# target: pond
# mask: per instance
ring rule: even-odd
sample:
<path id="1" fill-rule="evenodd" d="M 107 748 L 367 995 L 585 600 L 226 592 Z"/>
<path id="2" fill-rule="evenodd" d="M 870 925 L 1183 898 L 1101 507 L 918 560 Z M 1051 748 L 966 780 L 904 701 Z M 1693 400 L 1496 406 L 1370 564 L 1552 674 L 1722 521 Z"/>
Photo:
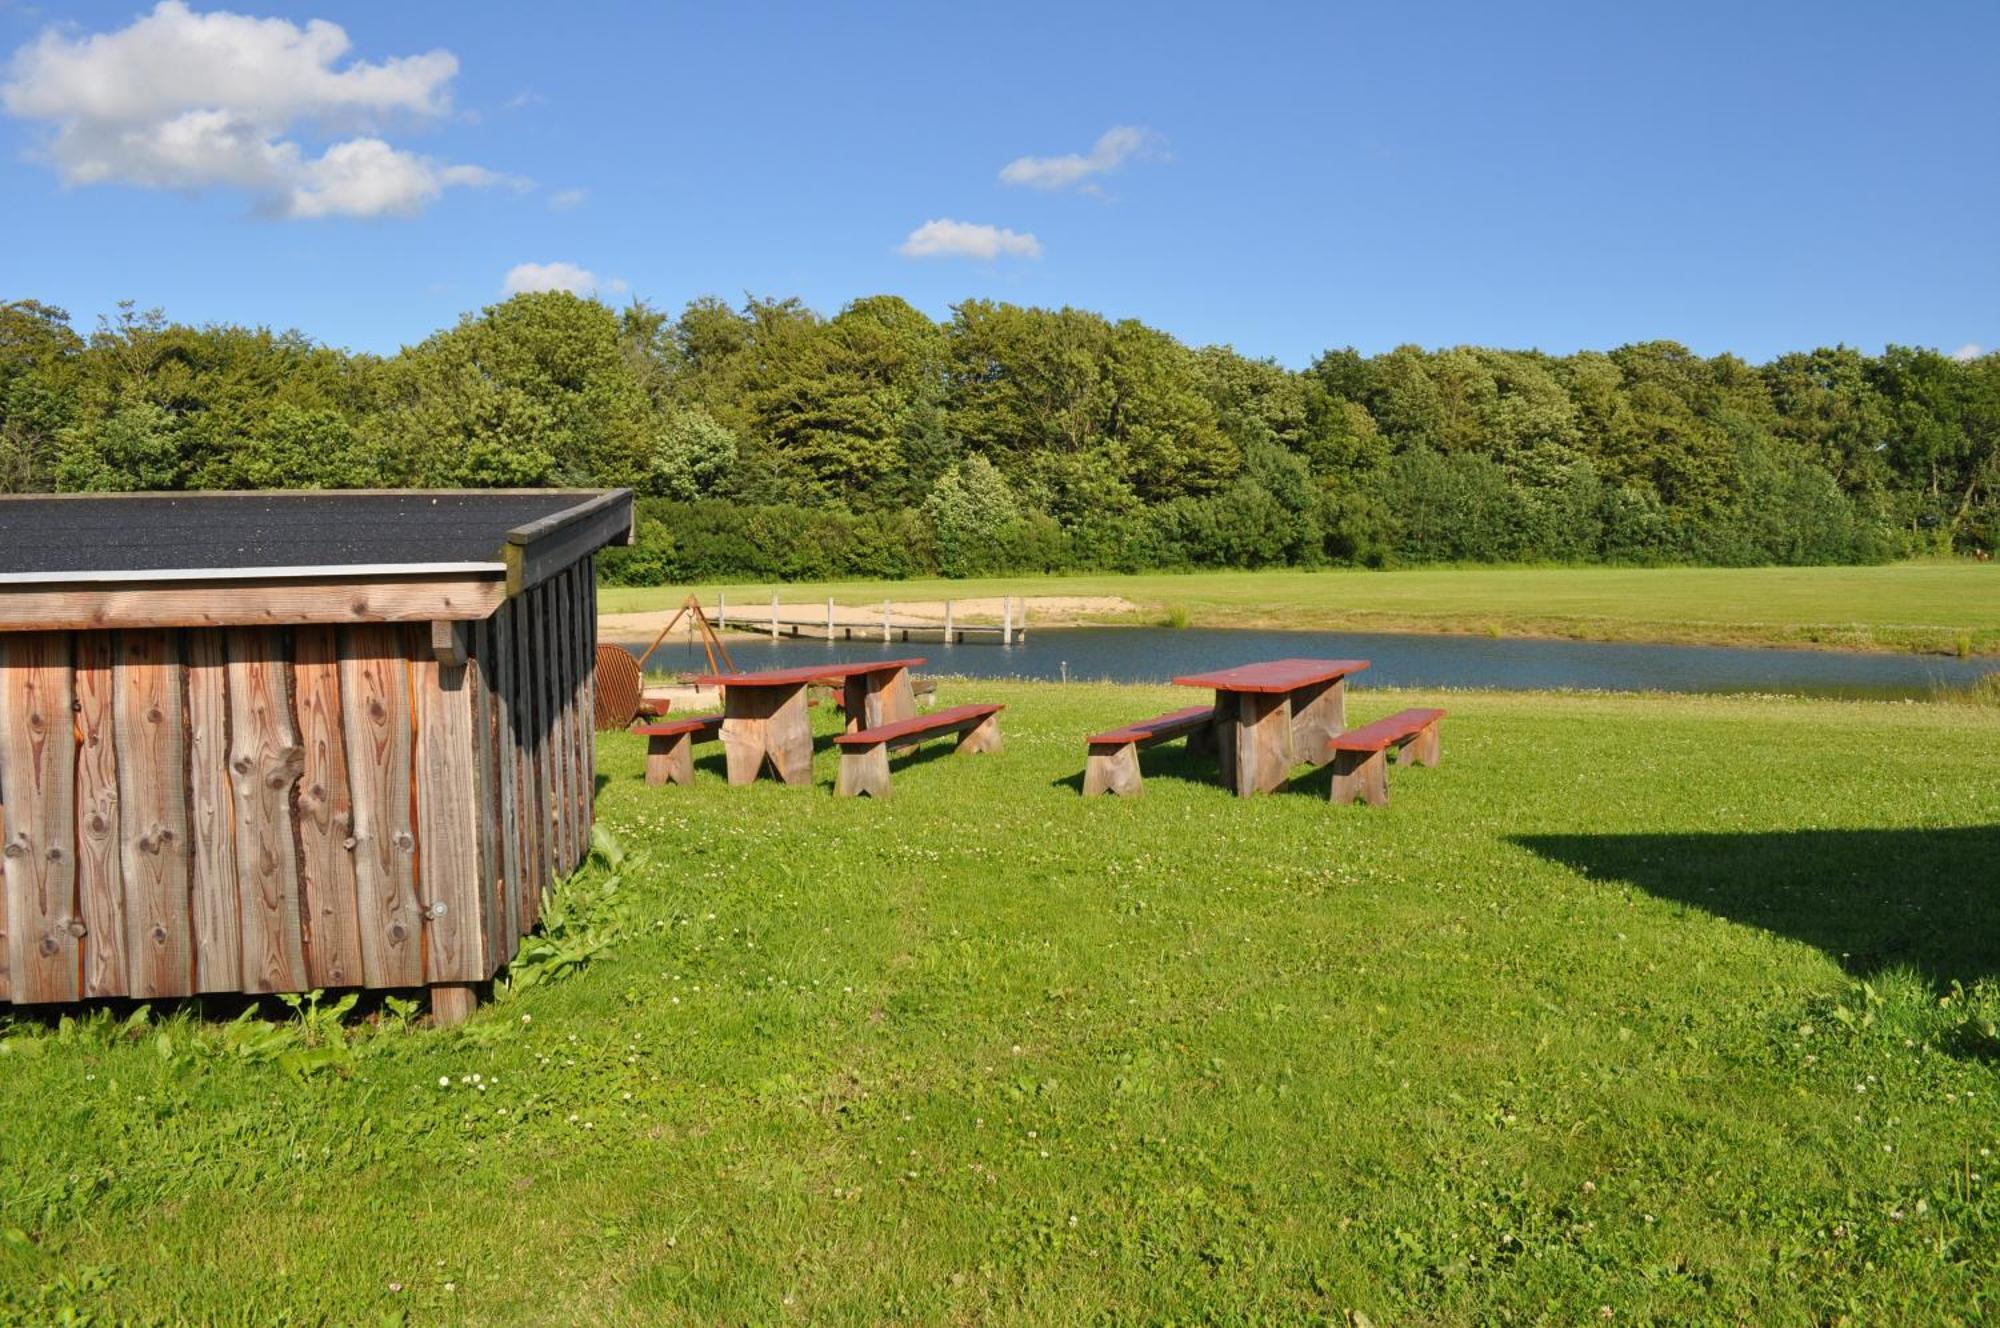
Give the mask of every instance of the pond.
<path id="1" fill-rule="evenodd" d="M 1360 685 L 1528 690 L 1578 689 L 1699 693 L 1758 692 L 1861 699 L 1927 699 L 1941 689 L 1964 687 L 2000 667 L 2000 660 L 1835 651 L 1588 642 L 1427 634 L 1144 627 L 1034 628 L 1026 642 L 1009 645 L 779 638 L 732 633 L 724 638 L 738 667 L 747 670 L 809 663 L 814 660 L 925 657 L 928 672 L 983 677 L 1161 682 L 1178 675 L 1262 659 L 1293 656 L 1368 659 L 1372 665 Z M 671 672 L 706 670 L 699 646 L 675 640 L 654 654 L 649 668 Z M 624 643 L 637 654 L 646 643 Z"/>

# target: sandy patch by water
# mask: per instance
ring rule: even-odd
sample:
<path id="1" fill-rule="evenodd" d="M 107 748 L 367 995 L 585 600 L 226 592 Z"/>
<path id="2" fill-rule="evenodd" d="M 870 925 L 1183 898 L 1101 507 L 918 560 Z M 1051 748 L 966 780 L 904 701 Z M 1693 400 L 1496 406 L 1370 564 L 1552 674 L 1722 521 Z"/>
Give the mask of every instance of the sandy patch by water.
<path id="1" fill-rule="evenodd" d="M 1140 613 L 1141 606 L 1119 596 L 1016 596 L 1017 612 L 1024 612 L 1029 626 L 1067 626 L 1097 619 Z M 599 617 L 599 637 L 606 640 L 649 641 L 673 618 L 678 609 L 605 615 Z M 947 608 L 944 600 L 891 600 L 891 617 L 898 625 L 919 622 L 943 624 Z M 953 621 L 970 624 L 999 622 L 1003 611 L 1000 597 L 951 600 Z M 833 622 L 838 626 L 880 625 L 882 605 L 833 604 Z M 780 603 L 778 613 L 780 623 L 800 623 L 823 626 L 828 618 L 826 604 Z M 770 621 L 769 604 L 729 604 L 729 623 L 764 625 Z M 717 605 L 708 600 L 703 606 L 713 621 Z M 675 628 L 677 635 L 688 627 L 685 622 Z"/>

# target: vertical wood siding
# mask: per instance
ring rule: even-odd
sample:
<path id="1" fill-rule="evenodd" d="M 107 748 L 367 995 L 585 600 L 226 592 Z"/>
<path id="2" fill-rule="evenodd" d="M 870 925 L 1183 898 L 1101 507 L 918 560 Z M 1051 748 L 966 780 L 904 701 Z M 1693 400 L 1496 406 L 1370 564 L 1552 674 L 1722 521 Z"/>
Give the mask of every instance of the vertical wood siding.
<path id="1" fill-rule="evenodd" d="M 193 849 L 193 883 L 191 893 L 195 986 L 197 992 L 233 992 L 242 989 L 242 944 L 238 916 L 234 801 L 228 761 L 230 736 L 226 654 L 221 631 L 186 632 L 185 708 L 188 758 L 187 787 Z"/>
<path id="2" fill-rule="evenodd" d="M 114 656 L 115 639 L 107 632 L 80 635 L 75 642 L 75 706 L 78 743 L 76 821 L 78 891 L 82 915 L 92 922 L 82 938 L 83 995 L 87 997 L 120 995 L 128 991 L 126 901 L 121 834 Z"/>
<path id="3" fill-rule="evenodd" d="M 188 995 L 192 992 L 192 942 L 185 720 L 179 634 L 166 631 L 118 632 L 116 699 L 117 763 L 125 901 L 127 994 L 146 998 Z"/>
<path id="4" fill-rule="evenodd" d="M 363 978 L 355 862 L 357 848 L 341 702 L 338 630 L 331 626 L 303 626 L 295 629 L 293 654 L 296 724 L 304 756 L 296 803 L 296 821 L 300 850 L 300 876 L 305 924 L 305 956 L 309 981 L 316 987 L 360 986 Z"/>
<path id="5" fill-rule="evenodd" d="M 0 780 L 8 794 L 7 842 L 1 853 L 9 911 L 9 954 L 13 1001 L 20 1003 L 71 1001 L 81 996 L 80 964 L 82 921 L 76 892 L 74 794 L 77 748 L 72 713 L 74 675 L 71 637 L 64 633 L 23 633 L 0 636 Z"/>
<path id="6" fill-rule="evenodd" d="M 370 624 L 341 631 L 342 710 L 354 813 L 354 860 L 364 983 L 375 988 L 413 987 L 424 981 L 421 911 L 416 890 L 416 836 L 412 794 L 412 709 L 409 690 L 417 645 L 405 629 Z"/>
<path id="7" fill-rule="evenodd" d="M 412 665 L 412 683 L 416 736 L 416 795 L 420 901 L 424 910 L 428 981 L 471 982 L 483 979 L 484 945 L 473 746 L 471 664 L 443 664 L 427 653 Z"/>
<path id="8" fill-rule="evenodd" d="M 0 633 L 0 1001 L 27 1004 L 105 997 L 168 998 L 203 992 L 292 992 L 318 987 L 396 988 L 484 981 L 503 968 L 538 917 L 543 890 L 587 855 L 596 770 L 590 725 L 596 601 L 593 564 L 588 559 L 506 603 L 490 620 L 464 624 L 467 663 L 439 664 L 425 624 Z"/>
<path id="9" fill-rule="evenodd" d="M 297 991 L 306 985 L 299 867 L 292 813 L 293 792 L 303 768 L 303 753 L 292 730 L 286 662 L 279 633 L 258 629 L 228 629 L 226 635 L 230 736 L 229 762 L 234 798 L 236 865 L 243 958 L 243 990 L 255 993 Z"/>

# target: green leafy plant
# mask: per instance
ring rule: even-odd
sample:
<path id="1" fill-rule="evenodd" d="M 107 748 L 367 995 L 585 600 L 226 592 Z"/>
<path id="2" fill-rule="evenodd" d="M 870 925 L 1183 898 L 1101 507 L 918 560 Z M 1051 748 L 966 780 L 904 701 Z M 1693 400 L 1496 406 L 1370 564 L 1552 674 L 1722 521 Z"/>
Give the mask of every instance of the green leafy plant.
<path id="1" fill-rule="evenodd" d="M 615 836 L 601 824 L 593 828 L 591 852 L 583 867 L 545 892 L 538 929 L 524 940 L 509 968 L 503 991 L 512 994 L 572 977 L 633 929 L 634 902 L 625 884 L 625 868 L 643 864 L 644 854 L 629 857 Z"/>

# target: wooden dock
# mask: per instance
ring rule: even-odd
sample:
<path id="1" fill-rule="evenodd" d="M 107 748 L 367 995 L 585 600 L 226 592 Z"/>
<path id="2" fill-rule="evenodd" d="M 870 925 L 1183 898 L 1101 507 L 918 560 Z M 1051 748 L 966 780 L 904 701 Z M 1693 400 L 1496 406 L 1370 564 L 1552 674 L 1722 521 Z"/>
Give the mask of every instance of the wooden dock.
<path id="1" fill-rule="evenodd" d="M 945 601 L 945 616 L 941 619 L 897 614 L 892 601 L 883 601 L 878 618 L 871 609 L 865 616 L 853 608 L 841 609 L 829 598 L 823 612 L 780 603 L 775 595 L 768 606 L 732 608 L 719 594 L 712 620 L 717 629 L 805 639 L 898 642 L 980 643 L 1005 645 L 1026 644 L 1027 628 L 1024 604 L 1014 596 L 1003 599 L 1002 621 L 997 624 L 959 622 L 952 601 Z"/>

